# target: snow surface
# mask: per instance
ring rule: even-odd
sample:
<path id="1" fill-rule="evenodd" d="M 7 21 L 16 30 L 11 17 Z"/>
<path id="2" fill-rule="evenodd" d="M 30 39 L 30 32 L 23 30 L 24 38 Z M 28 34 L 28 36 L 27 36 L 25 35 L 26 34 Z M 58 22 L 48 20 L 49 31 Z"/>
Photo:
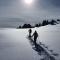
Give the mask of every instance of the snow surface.
<path id="1" fill-rule="evenodd" d="M 33 50 L 31 44 L 30 45 L 28 38 L 27 40 L 28 33 L 28 29 L 16 29 L 4 28 L 0 28 L 0 60 L 40 60 L 41 57 L 37 54 L 37 52 Z M 32 29 L 33 33 L 36 29 L 39 35 L 38 40 L 37 38 L 37 43 L 41 42 L 47 46 L 48 46 L 48 50 L 53 50 L 55 54 L 56 53 L 60 54 L 60 24 L 56 25 L 51 26 L 53 25 L 48 25 L 43 27 L 35 28 Z M 56 58 L 56 60 L 60 60 L 60 55 L 54 58 Z"/>

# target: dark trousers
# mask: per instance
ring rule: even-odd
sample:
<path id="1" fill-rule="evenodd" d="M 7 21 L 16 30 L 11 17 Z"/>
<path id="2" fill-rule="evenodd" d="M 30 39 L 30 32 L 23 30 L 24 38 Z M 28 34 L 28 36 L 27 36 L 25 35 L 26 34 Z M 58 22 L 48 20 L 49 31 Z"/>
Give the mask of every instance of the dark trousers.
<path id="1" fill-rule="evenodd" d="M 31 37 L 31 33 L 29 33 L 29 37 Z"/>
<path id="2" fill-rule="evenodd" d="M 37 37 L 34 37 L 34 43 L 36 44 Z"/>

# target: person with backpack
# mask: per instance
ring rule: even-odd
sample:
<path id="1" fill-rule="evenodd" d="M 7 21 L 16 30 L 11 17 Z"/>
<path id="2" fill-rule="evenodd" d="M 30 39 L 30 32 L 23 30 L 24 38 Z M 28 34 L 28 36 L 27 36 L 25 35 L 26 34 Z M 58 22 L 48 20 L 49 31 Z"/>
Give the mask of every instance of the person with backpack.
<path id="1" fill-rule="evenodd" d="M 32 30 L 30 28 L 29 31 L 29 37 L 31 37 Z"/>
<path id="2" fill-rule="evenodd" d="M 34 42 L 36 45 L 36 42 L 38 35 L 37 31 L 35 31 L 32 36 L 33 38 L 34 36 Z"/>

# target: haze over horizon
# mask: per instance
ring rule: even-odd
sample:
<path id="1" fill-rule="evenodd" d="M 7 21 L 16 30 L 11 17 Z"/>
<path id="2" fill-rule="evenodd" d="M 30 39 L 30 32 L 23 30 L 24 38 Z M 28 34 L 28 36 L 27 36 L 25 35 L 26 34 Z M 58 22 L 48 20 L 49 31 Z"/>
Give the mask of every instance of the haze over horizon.
<path id="1" fill-rule="evenodd" d="M 9 25 L 9 26 L 12 25 L 12 26 L 16 24 L 16 25 L 20 24 L 16 22 L 21 22 L 21 21 L 26 23 L 29 22 L 37 22 L 38 21 L 39 23 L 40 20 L 47 19 L 56 19 L 60 18 L 60 0 L 31 0 L 34 1 L 30 4 L 28 4 L 24 1 L 26 0 L 0 0 L 0 26 Z M 11 22 L 13 21 L 15 23 L 10 23 Z M 8 23 L 6 22 L 8 22 L 10 22 Z M 29 3 L 29 2 L 28 1 L 28 3 Z M 15 18 L 16 18 L 16 19 L 15 20 Z M 12 19 L 13 20 L 11 20 L 11 19 Z M 19 21 L 19 19 L 20 19 L 20 20 Z M 1 21 L 2 21 L 2 22 L 1 23 Z M 9 20 L 10 20 L 10 21 L 9 21 Z"/>

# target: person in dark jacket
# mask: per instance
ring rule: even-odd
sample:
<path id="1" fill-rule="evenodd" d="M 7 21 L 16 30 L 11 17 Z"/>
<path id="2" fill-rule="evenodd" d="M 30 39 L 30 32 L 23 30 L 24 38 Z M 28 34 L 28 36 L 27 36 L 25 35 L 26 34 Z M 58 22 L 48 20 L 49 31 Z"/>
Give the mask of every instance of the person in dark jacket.
<path id="1" fill-rule="evenodd" d="M 29 37 L 31 37 L 32 30 L 30 28 L 29 31 Z"/>
<path id="2" fill-rule="evenodd" d="M 34 35 L 34 42 L 36 45 L 36 42 L 38 35 L 37 31 L 35 31 L 32 36 L 33 37 Z"/>

